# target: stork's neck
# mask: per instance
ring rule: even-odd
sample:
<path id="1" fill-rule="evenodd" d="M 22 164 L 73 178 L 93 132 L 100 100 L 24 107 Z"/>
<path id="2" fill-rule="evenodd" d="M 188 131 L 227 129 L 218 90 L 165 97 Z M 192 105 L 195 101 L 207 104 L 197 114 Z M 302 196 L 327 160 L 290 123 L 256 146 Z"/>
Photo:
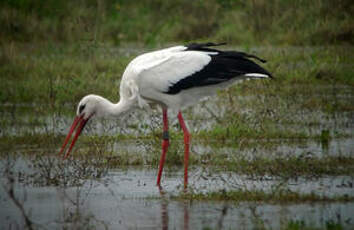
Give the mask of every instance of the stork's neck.
<path id="1" fill-rule="evenodd" d="M 109 115 L 112 116 L 116 117 L 120 115 L 124 114 L 130 110 L 132 109 L 133 105 L 132 101 L 126 100 L 122 98 L 121 98 L 117 104 L 112 104 L 108 112 L 109 112 Z"/>
<path id="2" fill-rule="evenodd" d="M 109 101 L 110 100 L 105 100 L 103 104 L 103 108 L 102 109 L 104 113 L 101 115 L 106 116 L 116 117 L 124 114 L 128 112 L 133 108 L 133 101 L 122 98 L 121 98 L 118 103 L 115 104 Z"/>

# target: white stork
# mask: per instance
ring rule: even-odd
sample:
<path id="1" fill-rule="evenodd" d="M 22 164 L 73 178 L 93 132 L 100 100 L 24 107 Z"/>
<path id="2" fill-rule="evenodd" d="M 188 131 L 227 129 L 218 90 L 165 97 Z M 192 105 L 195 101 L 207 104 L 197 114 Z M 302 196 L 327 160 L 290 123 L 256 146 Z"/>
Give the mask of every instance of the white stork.
<path id="1" fill-rule="evenodd" d="M 166 154 L 169 144 L 167 109 L 169 108 L 178 111 L 178 119 L 184 134 L 185 153 L 184 158 L 184 186 L 186 189 L 188 182 L 188 167 L 190 136 L 182 116 L 181 109 L 194 104 L 204 97 L 214 94 L 218 88 L 224 88 L 239 80 L 253 78 L 272 78 L 270 73 L 250 59 L 256 59 L 262 62 L 266 61 L 253 55 L 235 51 L 221 51 L 210 47 L 224 44 L 216 44 L 212 43 L 198 44 L 193 43 L 185 46 L 177 46 L 143 54 L 137 57 L 131 61 L 125 70 L 120 85 L 120 100 L 116 104 L 98 95 L 86 95 L 79 103 L 77 109 L 77 115 L 73 123 L 61 149 L 60 154 L 62 154 L 74 130 L 78 126 L 74 137 L 64 158 L 68 157 L 77 139 L 88 120 L 95 117 L 102 117 L 109 116 L 118 117 L 129 112 L 133 108 L 137 106 L 142 107 L 151 103 L 156 103 L 162 107 L 163 119 L 163 135 L 162 152 L 157 179 L 157 185 L 160 186 L 160 181 Z"/>

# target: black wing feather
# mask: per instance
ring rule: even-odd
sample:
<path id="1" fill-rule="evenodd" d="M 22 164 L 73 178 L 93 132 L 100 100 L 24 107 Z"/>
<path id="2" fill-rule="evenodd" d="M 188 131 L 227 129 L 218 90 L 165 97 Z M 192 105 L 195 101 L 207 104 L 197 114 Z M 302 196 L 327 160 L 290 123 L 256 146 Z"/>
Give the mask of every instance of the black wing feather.
<path id="1" fill-rule="evenodd" d="M 202 70 L 184 78 L 170 86 L 167 92 L 164 93 L 171 94 L 176 94 L 183 90 L 195 87 L 205 86 L 219 84 L 232 79 L 236 77 L 240 77 L 248 73 L 256 73 L 265 74 L 271 77 L 271 74 L 263 68 L 248 58 L 253 58 L 264 62 L 266 61 L 262 59 L 253 55 L 250 55 L 246 53 L 234 51 L 222 51 L 207 47 L 213 46 L 224 45 L 225 43 L 218 44 L 210 43 L 198 44 L 194 43 L 189 45 L 188 44 L 186 51 L 195 50 L 193 51 L 212 52 L 217 52 L 217 54 L 211 55 L 211 60 Z"/>

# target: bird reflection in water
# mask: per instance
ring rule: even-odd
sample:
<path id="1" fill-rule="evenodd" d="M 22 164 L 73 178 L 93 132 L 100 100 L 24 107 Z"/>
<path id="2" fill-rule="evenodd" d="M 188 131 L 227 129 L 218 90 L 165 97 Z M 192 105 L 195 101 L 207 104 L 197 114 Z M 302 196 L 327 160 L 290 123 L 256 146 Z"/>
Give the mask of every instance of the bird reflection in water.
<path id="1" fill-rule="evenodd" d="M 159 192 L 161 196 L 161 216 L 162 230 L 166 230 L 168 229 L 169 219 L 168 208 L 168 204 L 169 202 L 167 197 L 166 199 L 165 193 L 160 185 L 159 187 L 158 185 Z M 189 201 L 183 201 L 183 230 L 189 230 Z"/>

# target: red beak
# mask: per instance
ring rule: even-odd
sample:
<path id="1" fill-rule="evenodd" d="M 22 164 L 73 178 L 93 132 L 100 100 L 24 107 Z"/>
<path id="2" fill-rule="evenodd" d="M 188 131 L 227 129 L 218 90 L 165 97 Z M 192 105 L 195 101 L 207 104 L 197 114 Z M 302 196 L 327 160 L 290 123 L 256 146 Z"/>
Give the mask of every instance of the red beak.
<path id="1" fill-rule="evenodd" d="M 80 134 L 90 117 L 89 117 L 86 119 L 84 119 L 84 115 L 80 115 L 82 116 L 76 116 L 71 127 L 69 132 L 65 139 L 64 143 L 59 153 L 60 156 L 63 152 L 67 144 L 70 139 L 72 134 L 77 126 L 78 126 L 74 137 L 70 145 L 68 150 L 64 156 L 64 160 L 65 159 L 69 156 L 72 149 Z"/>

